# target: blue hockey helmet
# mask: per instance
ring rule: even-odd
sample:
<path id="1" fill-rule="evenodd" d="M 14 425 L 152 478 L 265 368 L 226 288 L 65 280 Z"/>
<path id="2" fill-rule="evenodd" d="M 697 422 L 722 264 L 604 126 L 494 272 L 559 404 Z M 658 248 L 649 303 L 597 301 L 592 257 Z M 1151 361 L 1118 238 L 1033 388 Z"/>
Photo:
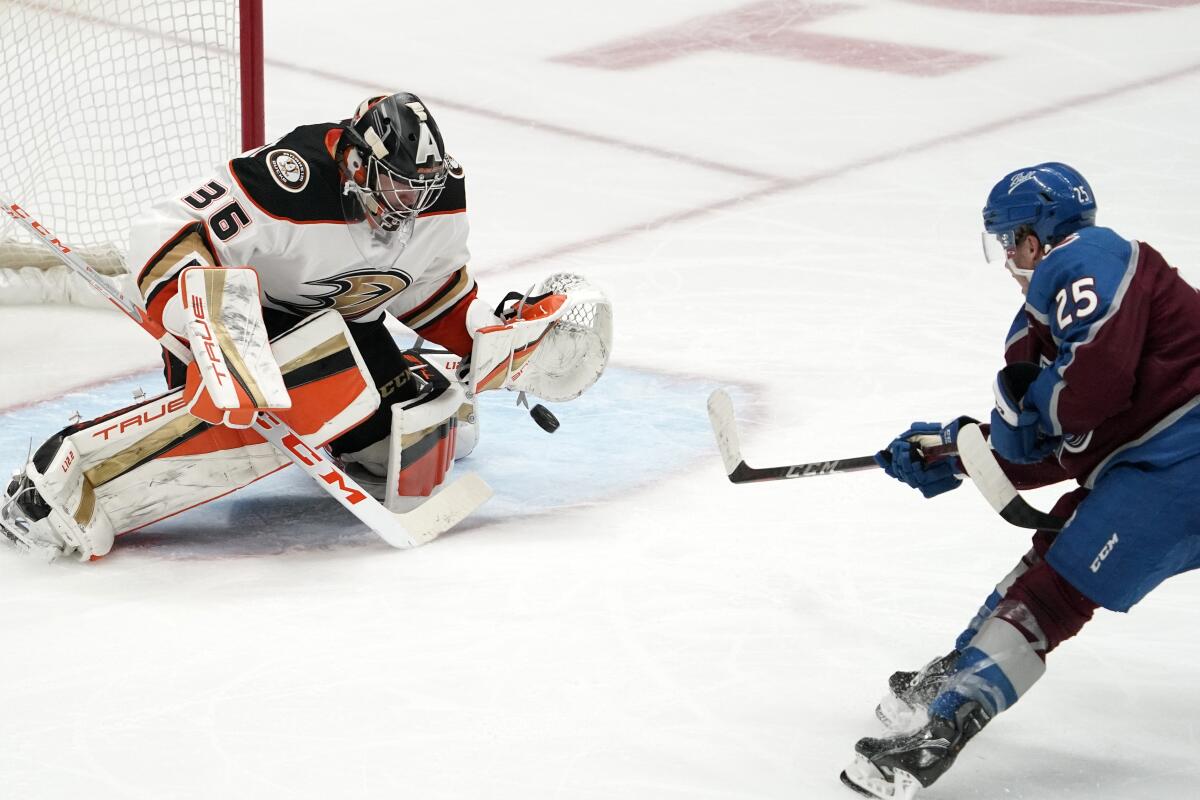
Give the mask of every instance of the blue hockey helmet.
<path id="1" fill-rule="evenodd" d="M 1013 251 L 1022 234 L 1028 232 L 1035 234 L 1043 245 L 1054 245 L 1073 232 L 1095 224 L 1096 202 L 1090 185 L 1076 169 L 1059 162 L 1047 162 L 1013 171 L 1000 180 L 989 193 L 983 212 L 985 239 L 992 238 L 1006 251 Z"/>

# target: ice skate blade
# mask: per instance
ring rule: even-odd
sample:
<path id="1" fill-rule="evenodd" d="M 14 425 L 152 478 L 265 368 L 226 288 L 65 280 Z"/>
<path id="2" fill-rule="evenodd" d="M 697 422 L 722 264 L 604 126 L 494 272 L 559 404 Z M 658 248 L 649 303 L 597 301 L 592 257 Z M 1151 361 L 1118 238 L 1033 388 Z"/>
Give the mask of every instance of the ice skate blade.
<path id="1" fill-rule="evenodd" d="M 843 784 L 857 793 L 863 796 L 873 798 L 877 797 L 876 795 L 855 783 L 854 781 L 849 778 L 846 770 L 843 770 L 840 774 L 840 778 Z"/>
<path id="2" fill-rule="evenodd" d="M 891 781 L 873 764 L 860 754 L 852 764 L 841 773 L 840 778 L 846 786 L 865 796 L 882 800 L 913 800 L 921 785 L 914 776 L 902 770 L 896 770 Z"/>
<path id="3" fill-rule="evenodd" d="M 929 720 L 928 711 L 923 707 L 914 706 L 890 693 L 882 699 L 875 709 L 876 716 L 890 733 L 911 733 L 924 726 Z"/>

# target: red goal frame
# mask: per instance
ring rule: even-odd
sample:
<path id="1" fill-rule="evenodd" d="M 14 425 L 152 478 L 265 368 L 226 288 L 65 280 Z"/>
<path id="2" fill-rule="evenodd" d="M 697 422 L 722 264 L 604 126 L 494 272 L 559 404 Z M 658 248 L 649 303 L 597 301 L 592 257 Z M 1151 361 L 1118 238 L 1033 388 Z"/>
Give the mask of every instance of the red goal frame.
<path id="1" fill-rule="evenodd" d="M 263 27 L 262 0 L 239 0 L 239 50 L 241 77 L 242 150 L 248 150 L 265 144 L 265 122 L 263 64 Z"/>

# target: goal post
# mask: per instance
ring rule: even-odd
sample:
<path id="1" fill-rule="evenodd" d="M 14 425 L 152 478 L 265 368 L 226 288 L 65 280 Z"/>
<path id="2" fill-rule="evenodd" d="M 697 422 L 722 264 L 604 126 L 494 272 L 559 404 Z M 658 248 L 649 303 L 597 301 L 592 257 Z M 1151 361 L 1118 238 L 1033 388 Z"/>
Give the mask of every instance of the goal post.
<path id="1" fill-rule="evenodd" d="M 265 113 L 263 69 L 263 29 L 262 0 L 245 0 L 237 3 L 239 12 L 239 30 L 238 34 L 241 100 L 241 149 L 245 151 L 258 147 L 265 143 Z"/>
<path id="2" fill-rule="evenodd" d="M 124 264 L 130 225 L 139 211 L 173 188 L 208 173 L 223 160 L 264 143 L 262 0 L 9 0 L 0 3 L 0 48 L 5 76 L 0 83 L 0 132 L 6 145 L 0 152 L 0 187 L 77 248 L 99 270 L 116 276 L 137 266 Z M 35 302 L 74 302 L 75 292 L 58 297 L 61 266 L 45 259 L 12 221 L 0 214 L 0 305 Z"/>

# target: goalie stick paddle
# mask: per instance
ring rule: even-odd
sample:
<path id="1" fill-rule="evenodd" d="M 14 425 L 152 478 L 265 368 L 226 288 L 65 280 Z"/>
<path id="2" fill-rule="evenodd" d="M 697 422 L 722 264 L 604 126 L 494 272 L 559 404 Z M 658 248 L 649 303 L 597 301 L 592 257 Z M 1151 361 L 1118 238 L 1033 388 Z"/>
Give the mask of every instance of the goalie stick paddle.
<path id="1" fill-rule="evenodd" d="M 390 511 L 336 464 L 309 446 L 279 418 L 266 412 L 259 412 L 253 428 L 310 477 L 325 491 L 393 547 L 408 548 L 426 543 L 457 524 L 492 496 L 491 488 L 473 472 L 460 477 L 414 509 L 403 513 Z M 0 204 L 7 215 L 32 233 L 36 239 L 72 270 L 158 341 L 161 346 L 186 364 L 194 360 L 190 349 L 149 316 L 141 307 L 123 295 L 114 283 L 96 271 L 55 235 L 19 205 L 0 194 Z"/>
<path id="2" fill-rule="evenodd" d="M 880 468 L 872 456 L 865 456 L 762 468 L 750 467 L 742 456 L 732 402 L 727 392 L 719 389 L 711 393 L 708 402 L 708 413 L 729 480 L 737 484 L 810 477 Z M 929 460 L 955 455 L 954 445 L 937 445 L 921 448 L 925 456 Z"/>

